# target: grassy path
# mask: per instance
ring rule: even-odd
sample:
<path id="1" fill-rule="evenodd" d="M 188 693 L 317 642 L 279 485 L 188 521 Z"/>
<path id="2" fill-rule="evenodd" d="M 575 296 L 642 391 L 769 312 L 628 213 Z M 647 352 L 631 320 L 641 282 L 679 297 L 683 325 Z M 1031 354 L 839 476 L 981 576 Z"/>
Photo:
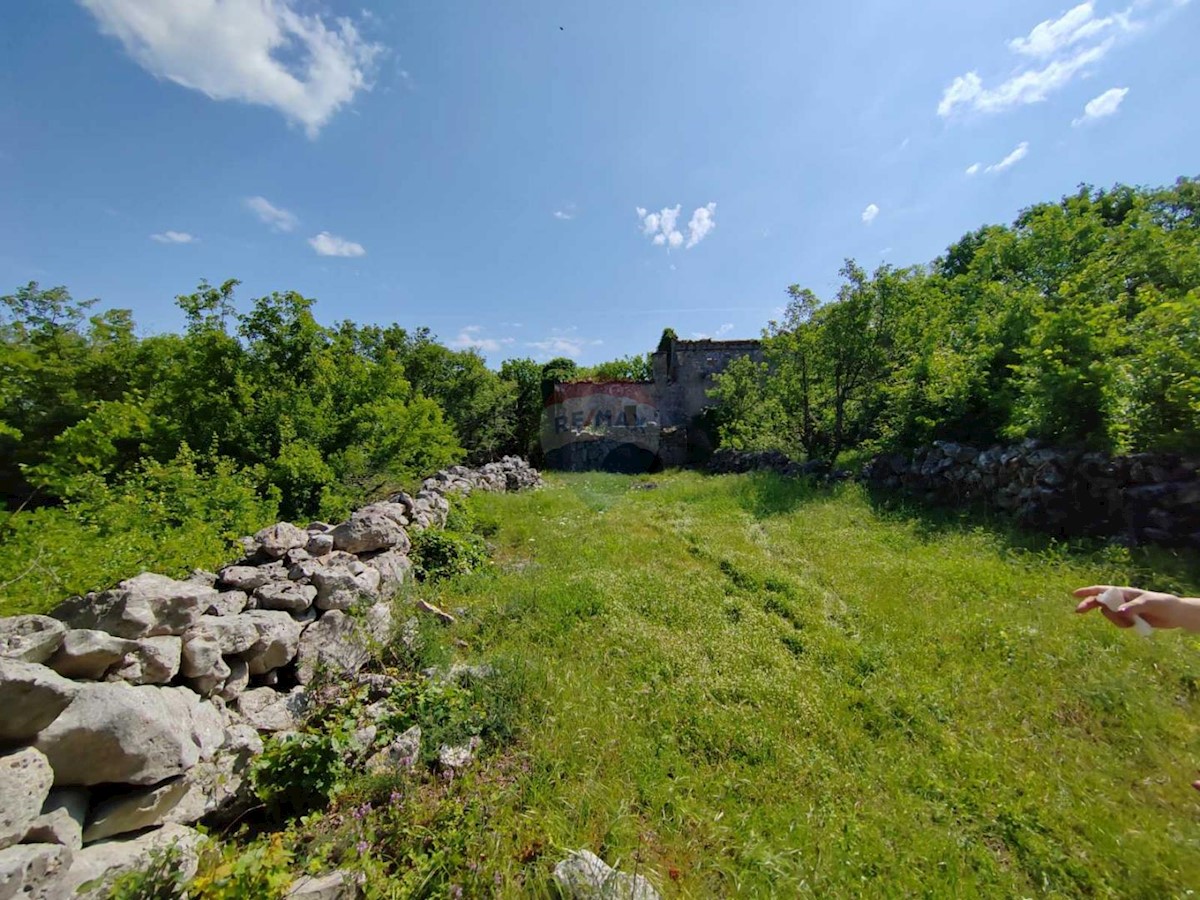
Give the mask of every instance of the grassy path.
<path id="1" fill-rule="evenodd" d="M 520 746 L 521 772 L 491 807 L 480 849 L 507 885 L 529 885 L 567 848 L 589 846 L 624 869 L 645 871 L 666 895 L 1173 896 L 1200 885 L 1200 797 L 1187 786 L 1200 762 L 1197 716 L 1200 640 L 1170 632 L 1146 641 L 1070 613 L 1069 588 L 1096 580 L 1129 577 L 1132 563 L 1124 550 L 1098 555 L 1015 548 L 994 531 L 932 528 L 926 520 L 876 510 L 855 485 L 824 493 L 765 477 L 662 476 L 656 490 L 631 490 L 636 478 L 592 474 L 556 477 L 538 494 L 476 497 L 479 513 L 498 522 L 499 565 L 495 572 L 458 578 L 442 587 L 441 604 L 470 610 L 453 635 L 475 654 L 521 660 L 529 699 Z M 1160 568 L 1156 585 L 1186 589 Z"/>

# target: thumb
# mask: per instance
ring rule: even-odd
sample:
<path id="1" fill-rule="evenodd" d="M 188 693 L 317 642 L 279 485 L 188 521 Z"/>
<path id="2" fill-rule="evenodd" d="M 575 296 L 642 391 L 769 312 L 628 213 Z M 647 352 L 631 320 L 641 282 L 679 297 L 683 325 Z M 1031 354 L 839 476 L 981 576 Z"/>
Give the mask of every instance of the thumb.
<path id="1" fill-rule="evenodd" d="M 1132 615 L 1138 614 L 1148 609 L 1151 605 L 1149 600 L 1143 595 L 1120 605 L 1117 611 L 1123 614 Z"/>

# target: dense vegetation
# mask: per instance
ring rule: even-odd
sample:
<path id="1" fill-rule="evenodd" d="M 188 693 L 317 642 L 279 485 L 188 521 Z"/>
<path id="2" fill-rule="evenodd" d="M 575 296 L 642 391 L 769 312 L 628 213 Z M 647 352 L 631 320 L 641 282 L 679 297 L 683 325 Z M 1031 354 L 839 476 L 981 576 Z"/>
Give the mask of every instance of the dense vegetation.
<path id="1" fill-rule="evenodd" d="M 398 732 L 419 721 L 425 734 L 481 734 L 481 760 L 450 779 L 423 767 L 387 777 L 337 770 L 337 744 L 353 733 L 363 701 L 341 696 L 304 738 L 259 762 L 257 783 L 295 788 L 294 766 L 318 773 L 303 786 L 321 791 L 317 809 L 248 844 L 231 845 L 204 867 L 193 897 L 250 896 L 248 885 L 282 883 L 294 869 L 346 867 L 361 874 L 368 896 L 553 896 L 549 872 L 570 850 L 586 846 L 625 871 L 645 873 L 667 896 L 1183 896 L 1200 878 L 1193 780 L 1200 757 L 1197 715 L 1200 645 L 1193 636 L 1164 632 L 1147 641 L 1096 618 L 1074 616 L 1070 589 L 1086 582 L 1131 582 L 1195 594 L 1200 584 L 1165 553 L 1115 548 L 1092 552 L 1023 536 L 988 521 L 876 506 L 856 484 L 824 489 L 766 475 L 654 475 L 657 490 L 631 490 L 645 478 L 599 474 L 557 475 L 538 493 L 471 496 L 468 507 L 495 543 L 496 564 L 416 588 L 431 602 L 460 612 L 458 623 L 428 637 L 468 662 L 495 665 L 498 675 L 459 690 L 417 680 L 386 726 Z M 400 677 L 432 664 L 435 643 L 417 657 L 388 664 Z"/>
<path id="2" fill-rule="evenodd" d="M 723 375 L 715 395 L 722 401 L 721 436 L 728 446 L 780 449 L 830 460 L 848 448 L 910 447 L 938 438 L 985 442 L 1037 437 L 1061 444 L 1120 451 L 1171 450 L 1200 453 L 1200 181 L 1184 178 L 1168 189 L 1082 189 L 1058 203 L 1041 203 L 1022 212 L 1011 227 L 987 226 L 964 236 L 930 265 L 900 268 L 884 265 L 869 274 L 851 260 L 842 269 L 844 282 L 835 299 L 823 304 L 811 291 L 791 285 L 786 314 L 765 331 L 767 363 L 740 360 Z"/>

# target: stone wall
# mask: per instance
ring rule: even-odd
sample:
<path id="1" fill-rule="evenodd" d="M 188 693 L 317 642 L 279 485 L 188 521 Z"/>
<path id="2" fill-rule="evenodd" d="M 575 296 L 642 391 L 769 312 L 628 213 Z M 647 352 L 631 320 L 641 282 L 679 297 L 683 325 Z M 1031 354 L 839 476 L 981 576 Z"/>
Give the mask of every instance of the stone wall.
<path id="1" fill-rule="evenodd" d="M 1111 457 L 1098 453 L 1048 447 L 1032 440 L 1019 445 L 995 446 L 984 449 L 948 442 L 938 442 L 909 454 L 887 454 L 876 457 L 863 468 L 866 481 L 885 488 L 903 490 L 929 501 L 944 503 L 979 502 L 1011 514 L 1024 526 L 1062 536 L 1091 535 L 1111 537 L 1132 545 L 1150 543 L 1200 549 L 1200 479 L 1197 462 L 1168 454 L 1145 454 Z"/>
<path id="2" fill-rule="evenodd" d="M 275 524 L 243 540 L 244 555 L 216 573 L 197 572 L 184 581 L 144 572 L 108 590 L 68 599 L 48 616 L 24 615 L 0 621 L 0 897 L 102 897 L 115 874 L 144 864 L 151 851 L 174 842 L 193 871 L 200 834 L 188 825 L 251 802 L 248 766 L 263 747 L 261 735 L 295 730 L 309 701 L 309 690 L 321 676 L 389 680 L 379 675 L 359 675 L 375 644 L 389 639 L 400 604 L 392 598 L 411 573 L 409 532 L 445 525 L 451 492 L 518 490 L 540 484 L 540 475 L 521 459 L 508 458 L 476 469 L 453 467 L 426 480 L 415 497 L 400 493 L 356 511 L 343 523 Z M 443 748 L 447 766 L 471 755 L 472 748 Z M 409 608 L 450 620 L 451 616 L 420 601 Z M 371 748 L 362 749 L 386 756 L 393 748 Z"/>

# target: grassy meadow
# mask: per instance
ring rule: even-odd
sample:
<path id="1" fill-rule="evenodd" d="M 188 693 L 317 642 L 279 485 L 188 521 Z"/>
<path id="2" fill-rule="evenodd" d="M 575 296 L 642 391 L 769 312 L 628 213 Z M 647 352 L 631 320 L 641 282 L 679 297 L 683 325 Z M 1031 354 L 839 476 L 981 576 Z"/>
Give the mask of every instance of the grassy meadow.
<path id="1" fill-rule="evenodd" d="M 453 792 L 473 829 L 456 859 L 502 896 L 547 893 L 549 869 L 570 849 L 587 846 L 623 870 L 644 872 L 666 896 L 1182 896 L 1200 884 L 1200 796 L 1189 785 L 1200 765 L 1200 638 L 1161 632 L 1148 641 L 1110 627 L 1098 615 L 1075 617 L 1070 589 L 1093 582 L 1124 581 L 1195 593 L 1195 572 L 1168 553 L 1146 556 L 1118 548 L 1080 549 L 1026 536 L 970 516 L 874 502 L 858 484 L 823 489 L 764 475 L 711 477 L 686 472 L 640 477 L 593 474 L 552 476 L 542 492 L 472 497 L 475 514 L 492 527 L 496 566 L 424 588 L 431 600 L 465 613 L 449 631 L 461 657 L 507 662 L 521 671 L 518 740 L 488 760 Z"/>

